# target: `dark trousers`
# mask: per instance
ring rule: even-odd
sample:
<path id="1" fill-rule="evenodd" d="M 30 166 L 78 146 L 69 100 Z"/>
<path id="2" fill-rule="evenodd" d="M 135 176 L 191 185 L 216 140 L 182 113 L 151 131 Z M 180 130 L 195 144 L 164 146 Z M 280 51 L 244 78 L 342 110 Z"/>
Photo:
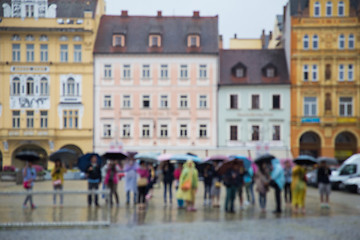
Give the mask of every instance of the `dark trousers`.
<path id="1" fill-rule="evenodd" d="M 270 185 L 274 188 L 275 192 L 276 207 L 275 211 L 277 212 L 281 212 L 281 190 L 278 185 L 277 185 L 275 181 L 271 181 Z"/>
<path id="2" fill-rule="evenodd" d="M 171 203 L 172 201 L 172 182 L 163 182 L 164 186 L 164 201 L 166 204 L 167 200 L 167 192 L 169 192 L 169 199 Z"/>
<path id="3" fill-rule="evenodd" d="M 88 189 L 91 190 L 98 190 L 99 186 L 99 183 L 90 183 L 89 181 L 88 185 Z M 92 194 L 89 194 L 88 197 L 88 205 L 91 205 L 92 203 Z M 100 205 L 98 203 L 98 194 L 95 194 L 95 199 L 94 201 L 96 206 Z"/>
<path id="4" fill-rule="evenodd" d="M 138 187 L 138 191 L 137 196 L 138 194 L 138 203 L 145 203 L 145 199 L 147 190 L 147 186 L 143 186 L 145 187 Z"/>
<path id="5" fill-rule="evenodd" d="M 110 201 L 111 206 L 113 203 L 113 194 L 115 197 L 116 204 L 119 204 L 119 199 L 117 191 L 117 184 L 113 183 L 109 183 L 108 186 L 108 187 L 110 190 L 110 197 L 109 195 Z"/>
<path id="6" fill-rule="evenodd" d="M 204 200 L 208 199 L 206 198 L 211 199 L 211 191 L 212 185 L 210 184 L 204 184 Z"/>
<path id="7" fill-rule="evenodd" d="M 291 191 L 291 183 L 285 183 L 284 190 L 284 198 L 286 203 L 291 203 L 292 198 Z"/>
<path id="8" fill-rule="evenodd" d="M 234 210 L 234 203 L 236 195 L 237 189 L 237 187 L 235 186 L 228 186 L 230 187 L 226 187 L 226 192 L 225 207 L 225 211 L 228 212 L 233 212 Z"/>

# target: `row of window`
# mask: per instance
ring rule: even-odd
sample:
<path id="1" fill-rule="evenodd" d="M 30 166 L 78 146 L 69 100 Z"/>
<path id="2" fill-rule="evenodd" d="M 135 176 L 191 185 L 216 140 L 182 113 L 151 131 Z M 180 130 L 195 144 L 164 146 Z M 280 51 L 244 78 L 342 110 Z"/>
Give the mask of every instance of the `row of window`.
<path id="1" fill-rule="evenodd" d="M 163 38 L 161 34 L 149 34 L 148 39 L 148 47 L 153 48 L 159 48 L 163 46 Z M 114 34 L 112 43 L 113 47 L 126 47 L 127 43 L 126 42 L 126 34 Z M 191 34 L 187 36 L 187 47 L 196 48 L 200 47 L 200 36 L 196 34 Z"/>
<path id="2" fill-rule="evenodd" d="M 79 128 L 79 119 L 78 110 L 64 110 L 63 113 L 63 128 L 70 129 Z M 12 128 L 17 129 L 21 127 L 21 122 L 20 120 L 21 118 L 19 109 L 14 111 L 12 111 Z M 35 127 L 34 124 L 34 111 L 26 111 L 26 125 L 25 125 L 27 129 L 32 129 Z M 48 111 L 40 111 L 40 118 L 39 127 L 44 129 L 49 127 L 48 126 Z"/>
<path id="3" fill-rule="evenodd" d="M 14 96 L 19 96 L 23 94 L 30 96 L 38 95 L 43 96 L 48 96 L 49 94 L 49 80 L 45 77 L 41 77 L 39 84 L 35 83 L 34 77 L 27 77 L 24 84 L 22 85 L 19 77 L 14 77 L 11 82 L 11 95 Z M 71 77 L 66 80 L 66 82 L 62 84 L 62 96 L 80 96 L 80 83 L 77 82 Z"/>
<path id="4" fill-rule="evenodd" d="M 190 107 L 191 105 L 190 99 L 188 95 L 184 94 L 178 96 L 179 102 L 178 106 L 181 108 L 186 109 Z M 141 107 L 144 109 L 148 109 L 153 107 L 153 105 L 151 101 L 151 95 L 146 95 L 146 94 L 141 96 Z M 166 109 L 170 107 L 169 103 L 170 99 L 169 95 L 163 94 L 159 96 L 159 108 Z M 206 95 L 199 95 L 198 98 L 198 108 L 203 109 L 207 109 L 208 107 L 208 96 Z M 122 96 L 122 108 L 131 108 L 133 107 L 132 100 L 132 96 L 127 94 Z M 109 109 L 113 108 L 113 100 L 111 95 L 104 95 L 103 98 L 103 107 L 105 108 L 109 108 Z"/>
<path id="5" fill-rule="evenodd" d="M 151 138 L 153 135 L 153 128 L 152 124 L 140 124 L 140 137 L 145 138 Z M 189 138 L 190 134 L 189 130 L 191 125 L 184 123 L 186 124 L 178 124 L 178 138 Z M 121 138 L 133 138 L 133 131 L 132 124 L 126 124 L 122 124 L 121 129 Z M 170 126 L 167 124 L 159 124 L 159 136 L 157 137 L 164 138 L 169 138 L 171 135 Z M 198 138 L 208 138 L 208 124 L 198 124 Z M 112 124 L 103 124 L 103 138 L 113 138 L 113 129 Z"/>
<path id="6" fill-rule="evenodd" d="M 318 116 L 318 108 L 317 97 L 304 97 L 303 107 L 303 115 L 306 117 L 314 117 Z M 339 97 L 339 116 L 345 117 L 349 117 L 353 116 L 353 98 L 351 97 Z"/>
<path id="7" fill-rule="evenodd" d="M 354 65 L 352 64 L 339 64 L 338 67 L 338 78 L 337 76 L 338 81 L 346 81 L 344 80 L 350 81 L 354 81 Z M 303 81 L 318 81 L 319 79 L 319 68 L 317 64 L 309 65 L 304 63 L 303 68 Z M 325 67 L 325 80 L 330 80 L 331 78 L 331 66 L 332 65 L 328 64 Z"/>
<path id="8" fill-rule="evenodd" d="M 40 63 L 41 62 L 47 62 L 49 61 L 48 50 L 48 44 L 40 44 L 38 55 L 39 54 Z M 69 62 L 69 45 L 67 44 L 61 44 L 60 47 L 60 62 L 64 63 Z M 35 60 L 35 45 L 33 44 L 26 44 L 26 62 L 34 62 Z M 20 62 L 21 60 L 21 44 L 12 44 L 12 61 L 15 62 Z M 82 62 L 82 45 L 78 44 L 74 44 L 76 45 L 73 45 L 73 62 Z"/>
<path id="9" fill-rule="evenodd" d="M 27 34 L 25 38 L 25 41 L 35 41 L 35 37 L 31 34 Z M 49 40 L 47 35 L 40 35 L 39 40 L 39 41 L 44 42 L 49 41 Z M 16 34 L 14 34 L 11 39 L 13 41 L 21 41 L 21 39 L 20 35 Z M 82 37 L 80 36 L 74 36 L 72 40 L 76 42 L 82 41 Z M 69 41 L 69 39 L 68 37 L 63 35 L 64 36 L 59 37 L 59 41 Z"/>
<path id="10" fill-rule="evenodd" d="M 250 128 L 250 140 L 253 141 L 259 141 L 262 139 L 263 139 L 261 135 L 261 126 L 259 125 L 251 125 Z M 240 140 L 239 135 L 240 135 L 239 132 L 240 126 L 234 124 L 229 126 L 229 140 L 232 141 L 236 141 Z M 272 125 L 271 131 L 271 140 L 274 141 L 280 141 L 281 139 L 281 126 L 279 125 Z"/>
<path id="11" fill-rule="evenodd" d="M 319 36 L 316 34 L 313 35 L 311 41 L 309 35 L 305 34 L 303 38 L 303 49 L 306 50 L 310 49 L 310 41 L 312 42 L 312 46 L 311 46 L 313 50 L 318 50 L 319 48 Z M 345 49 L 346 47 L 346 38 L 344 34 L 340 34 L 338 38 L 338 49 Z M 349 34 L 347 41 L 347 48 L 350 49 L 354 49 L 355 47 L 355 39 L 354 34 Z"/>
<path id="12" fill-rule="evenodd" d="M 132 72 L 131 65 L 129 64 L 124 64 L 122 67 L 121 73 L 121 77 L 124 79 L 131 79 L 132 77 Z M 141 77 L 144 79 L 148 79 L 152 77 L 151 70 L 151 65 L 149 64 L 143 64 L 142 66 L 141 73 Z M 189 77 L 189 66 L 186 64 L 181 64 L 179 67 L 179 78 L 184 79 L 188 79 Z M 161 79 L 169 79 L 169 65 L 167 64 L 161 64 L 160 66 L 159 75 Z M 202 79 L 204 79 L 208 78 L 208 68 L 206 64 L 200 64 L 198 70 L 198 77 Z M 107 79 L 112 79 L 113 77 L 113 68 L 111 64 L 105 64 L 104 66 L 103 77 Z"/>
<path id="13" fill-rule="evenodd" d="M 325 15 L 326 17 L 330 17 L 336 15 L 341 17 L 345 16 L 345 6 L 344 1 L 339 1 L 337 4 L 337 13 L 333 12 L 333 2 L 331 1 L 327 1 L 325 7 Z M 313 8 L 314 10 L 314 17 L 319 17 L 322 15 L 321 12 L 321 3 L 318 1 L 317 0 L 314 4 Z"/>
<path id="14" fill-rule="evenodd" d="M 250 100 L 250 108 L 254 110 L 262 108 L 261 107 L 260 94 L 252 94 Z M 229 105 L 230 109 L 238 109 L 240 108 L 239 99 L 239 95 L 237 94 L 230 94 L 229 99 Z M 280 109 L 281 107 L 281 95 L 277 94 L 275 94 L 271 96 L 272 102 L 272 109 Z"/>

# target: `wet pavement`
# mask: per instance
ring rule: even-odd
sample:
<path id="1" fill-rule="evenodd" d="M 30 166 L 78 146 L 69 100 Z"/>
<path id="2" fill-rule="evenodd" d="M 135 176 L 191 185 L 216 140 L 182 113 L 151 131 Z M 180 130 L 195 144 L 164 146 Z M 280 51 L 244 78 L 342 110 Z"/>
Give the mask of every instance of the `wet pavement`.
<path id="1" fill-rule="evenodd" d="M 111 227 L 73 227 L 61 228 L 47 227 L 4 229 L 0 229 L 0 239 L 62 239 L 66 238 L 77 239 L 108 239 L 112 238 L 121 239 L 211 239 L 311 239 L 360 239 L 360 195 L 334 191 L 331 196 L 331 210 L 320 208 L 317 189 L 309 187 L 306 200 L 307 208 L 307 214 L 292 214 L 289 208 L 285 206 L 282 214 L 278 215 L 271 214 L 274 207 L 274 196 L 273 192 L 268 193 L 267 213 L 260 213 L 256 203 L 255 207 L 249 206 L 243 211 L 239 210 L 238 200 L 236 204 L 237 210 L 235 214 L 229 214 L 224 212 L 223 208 L 215 209 L 203 205 L 203 189 L 200 183 L 196 201 L 197 212 L 191 213 L 182 210 L 178 210 L 175 201 L 170 205 L 164 206 L 161 187 L 155 187 L 154 196 L 149 202 L 148 211 L 141 213 L 137 212 L 133 206 L 132 201 L 130 206 L 126 206 L 124 200 L 123 181 L 118 186 L 120 201 L 120 208 L 114 207 L 110 209 L 111 217 Z M 100 200 L 101 208 L 92 207 L 88 209 L 85 195 L 65 195 L 63 208 L 52 206 L 52 196 L 34 196 L 34 201 L 37 206 L 35 210 L 21 208 L 25 196 L 0 196 L 0 223 L 11 222 L 62 222 L 71 221 L 75 222 L 104 221 L 108 220 L 108 211 L 104 199 Z M 86 190 L 87 186 L 86 181 L 66 181 L 64 190 Z M 0 191 L 22 191 L 21 187 L 12 183 L 0 182 Z M 34 190 L 51 190 L 51 182 L 37 182 Z M 224 201 L 225 191 L 223 187 L 221 200 Z"/>

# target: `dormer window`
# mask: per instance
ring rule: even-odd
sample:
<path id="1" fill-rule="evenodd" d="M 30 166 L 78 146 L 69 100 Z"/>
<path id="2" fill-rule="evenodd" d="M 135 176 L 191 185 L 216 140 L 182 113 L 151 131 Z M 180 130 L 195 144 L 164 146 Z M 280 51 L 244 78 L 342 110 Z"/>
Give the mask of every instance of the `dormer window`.
<path id="1" fill-rule="evenodd" d="M 270 63 L 264 67 L 262 71 L 263 71 L 263 76 L 269 78 L 271 78 L 276 77 L 277 73 L 276 68 L 273 64 Z"/>
<path id="2" fill-rule="evenodd" d="M 123 34 L 114 34 L 113 37 L 113 46 L 116 47 L 125 47 L 125 35 Z"/>
<path id="3" fill-rule="evenodd" d="M 236 69 L 235 74 L 237 78 L 241 78 L 244 77 L 244 68 L 239 67 L 239 68 Z"/>
<path id="4" fill-rule="evenodd" d="M 188 39 L 187 43 L 188 41 L 188 47 L 200 47 L 200 36 L 198 35 L 189 35 L 187 41 Z"/>
<path id="5" fill-rule="evenodd" d="M 234 77 L 238 78 L 242 78 L 246 77 L 246 66 L 240 62 L 239 63 L 232 67 L 231 71 L 233 76 Z"/>
<path id="6" fill-rule="evenodd" d="M 149 47 L 161 47 L 161 35 L 157 34 L 150 34 L 149 37 Z"/>

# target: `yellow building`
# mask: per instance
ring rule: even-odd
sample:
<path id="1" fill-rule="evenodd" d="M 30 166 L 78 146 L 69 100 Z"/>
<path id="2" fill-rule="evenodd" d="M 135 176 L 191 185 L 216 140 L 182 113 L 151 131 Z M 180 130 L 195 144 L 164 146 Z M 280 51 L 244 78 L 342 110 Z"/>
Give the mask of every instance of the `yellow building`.
<path id="1" fill-rule="evenodd" d="M 33 150 L 38 152 L 42 159 L 38 164 L 48 167 L 48 156 L 53 152 L 61 148 L 69 148 L 75 150 L 80 154 L 93 150 L 93 47 L 99 21 L 105 10 L 104 0 L 81 0 L 75 1 L 53 0 L 29 0 L 25 1 L 9 0 L 0 0 L 0 128 L 0 159 L 2 156 L 2 165 L 13 165 L 17 167 L 22 167 L 24 163 L 15 158 L 16 153 L 25 150 Z"/>
<path id="2" fill-rule="evenodd" d="M 291 73 L 291 110 L 291 143 L 293 155 L 306 154 L 328 156 L 343 160 L 349 156 L 360 151 L 360 10 L 360 1 L 338 0 L 290 0 L 286 10 L 285 25 L 286 50 L 288 54 Z"/>

